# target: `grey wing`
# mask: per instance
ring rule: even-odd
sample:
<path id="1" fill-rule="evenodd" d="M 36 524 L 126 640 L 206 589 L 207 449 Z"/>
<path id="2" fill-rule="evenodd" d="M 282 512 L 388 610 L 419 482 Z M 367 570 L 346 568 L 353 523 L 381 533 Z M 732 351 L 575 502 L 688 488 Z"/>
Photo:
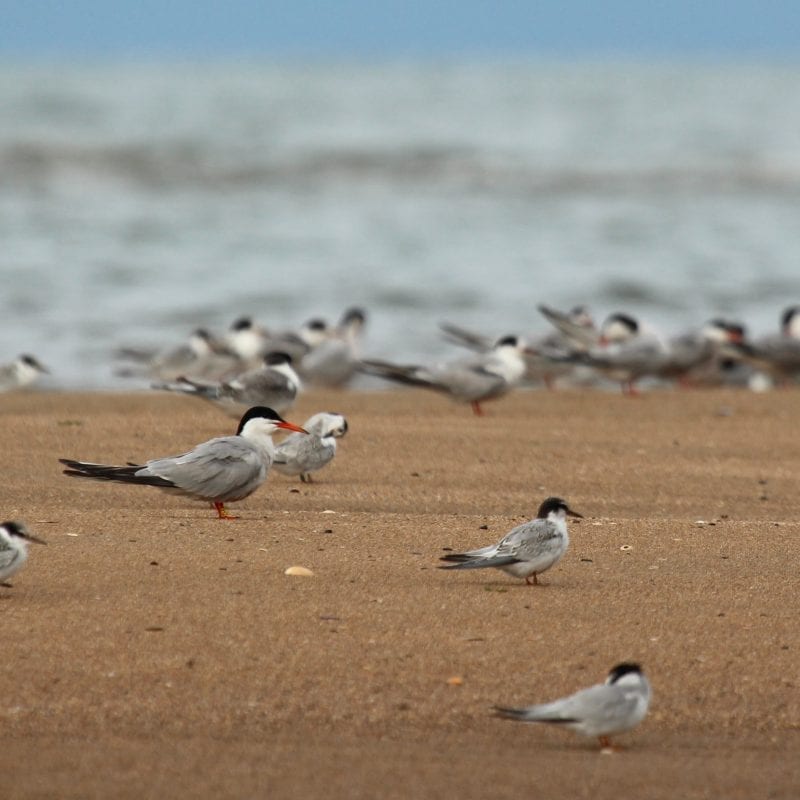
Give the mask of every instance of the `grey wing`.
<path id="1" fill-rule="evenodd" d="M 432 379 L 441 387 L 449 391 L 452 395 L 465 401 L 478 400 L 490 396 L 507 388 L 506 381 L 501 377 L 485 369 L 482 363 L 469 365 L 453 365 L 441 368 L 431 372 Z"/>
<path id="2" fill-rule="evenodd" d="M 537 543 L 557 538 L 559 535 L 554 525 L 546 520 L 537 519 L 522 524 L 511 530 L 495 544 L 453 555 L 446 557 L 452 560 L 456 557 L 466 559 L 515 558 L 525 558 L 520 555 L 520 551 L 532 547 Z"/>
<path id="3" fill-rule="evenodd" d="M 221 386 L 221 393 L 238 402 L 253 405 L 265 404 L 265 400 L 286 394 L 294 394 L 285 375 L 273 370 L 265 369 L 246 373 Z"/>
<path id="4" fill-rule="evenodd" d="M 510 531 L 497 545 L 497 556 L 512 556 L 521 560 L 530 560 L 534 557 L 542 554 L 551 548 L 556 549 L 560 543 L 562 537 L 555 525 L 547 519 L 535 519 L 518 526 Z"/>
<path id="5" fill-rule="evenodd" d="M 611 345 L 606 348 L 589 351 L 587 355 L 587 360 L 590 365 L 603 369 L 623 369 L 642 374 L 649 374 L 657 371 L 667 359 L 666 351 L 661 343 L 649 337 L 643 337 L 639 340 L 625 342 L 619 345 Z"/>
<path id="6" fill-rule="evenodd" d="M 794 370 L 800 368 L 800 340 L 784 336 L 772 337 L 763 339 L 755 345 L 753 349 L 757 358 L 785 369 Z"/>
<path id="7" fill-rule="evenodd" d="M 496 544 L 498 556 L 511 556 L 522 559 L 533 551 L 537 551 L 545 542 L 558 536 L 558 532 L 552 522 L 545 519 L 533 519 L 511 530 Z"/>
<path id="8" fill-rule="evenodd" d="M 544 305 L 539 305 L 538 309 L 575 348 L 585 350 L 597 344 L 598 335 L 596 329 L 588 328 L 577 323 L 568 315 Z"/>
<path id="9" fill-rule="evenodd" d="M 596 726 L 628 718 L 637 705 L 636 696 L 627 695 L 618 687 L 606 685 L 596 685 L 580 691 L 572 695 L 552 702 L 519 709 L 519 718 L 529 721 L 552 722 L 579 722 L 589 720 Z"/>
<path id="10" fill-rule="evenodd" d="M 312 350 L 301 360 L 300 367 L 303 374 L 313 382 L 325 385 L 334 386 L 340 385 L 348 381 L 356 371 L 357 362 L 352 351 L 347 342 L 339 340 L 328 340 Z"/>
<path id="11" fill-rule="evenodd" d="M 19 551 L 9 546 L 3 547 L 1 542 L 0 545 L 0 571 L 4 570 L 13 565 L 19 556 Z"/>
<path id="12" fill-rule="evenodd" d="M 476 558 L 478 559 L 491 557 L 497 552 L 498 544 L 493 544 L 466 552 L 459 555 L 472 559 Z"/>
<path id="13" fill-rule="evenodd" d="M 149 461 L 145 467 L 147 472 L 170 481 L 179 489 L 190 495 L 208 499 L 231 500 L 240 499 L 251 493 L 266 477 L 268 465 L 262 455 L 258 452 L 241 437 L 234 436 L 213 439 L 200 445 L 193 450 L 179 456 Z"/>
<path id="14" fill-rule="evenodd" d="M 453 324 L 442 322 L 439 326 L 445 338 L 449 341 L 461 346 L 467 347 L 475 351 L 482 353 L 489 351 L 493 345 L 493 341 L 487 337 Z"/>
<path id="15" fill-rule="evenodd" d="M 325 444 L 318 435 L 297 433 L 291 435 L 276 447 L 276 453 L 274 461 L 276 465 L 286 464 L 297 468 L 304 472 L 314 471 L 324 466 L 333 458 L 336 448 L 335 440 L 331 440 L 330 444 Z"/>

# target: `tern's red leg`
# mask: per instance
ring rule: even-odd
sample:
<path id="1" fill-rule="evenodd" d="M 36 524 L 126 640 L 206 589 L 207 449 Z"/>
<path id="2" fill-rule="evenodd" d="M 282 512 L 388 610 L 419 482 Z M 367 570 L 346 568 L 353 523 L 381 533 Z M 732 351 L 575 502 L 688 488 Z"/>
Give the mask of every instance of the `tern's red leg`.
<path id="1" fill-rule="evenodd" d="M 224 506 L 224 503 L 216 501 L 213 504 L 218 514 L 218 519 L 225 519 L 230 520 L 239 519 L 239 517 L 228 513 Z"/>
<path id="2" fill-rule="evenodd" d="M 633 381 L 628 381 L 623 384 L 623 394 L 632 397 L 639 396 L 640 394 L 639 390 L 635 386 Z"/>
<path id="3" fill-rule="evenodd" d="M 531 585 L 539 585 L 538 580 L 537 574 L 533 572 L 532 578 L 533 576 L 533 581 L 531 584 L 530 577 L 532 576 L 528 576 L 524 579 L 526 580 L 526 584 Z"/>
<path id="4" fill-rule="evenodd" d="M 610 737 L 606 736 L 599 736 L 599 740 L 601 747 L 604 751 L 617 752 L 623 752 L 625 748 L 620 745 L 615 745 L 611 742 Z"/>
<path id="5" fill-rule="evenodd" d="M 483 416 L 484 414 L 479 401 L 472 401 L 471 405 L 474 415 L 479 416 Z"/>

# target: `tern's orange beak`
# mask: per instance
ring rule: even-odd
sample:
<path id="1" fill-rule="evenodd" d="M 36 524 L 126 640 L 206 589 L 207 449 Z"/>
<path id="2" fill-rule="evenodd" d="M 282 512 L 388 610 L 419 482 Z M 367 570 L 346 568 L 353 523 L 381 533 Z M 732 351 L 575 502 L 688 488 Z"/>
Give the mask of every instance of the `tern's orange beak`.
<path id="1" fill-rule="evenodd" d="M 276 423 L 277 427 L 288 430 L 305 434 L 308 434 L 308 431 L 301 427 L 290 422 L 285 421 L 281 421 Z"/>

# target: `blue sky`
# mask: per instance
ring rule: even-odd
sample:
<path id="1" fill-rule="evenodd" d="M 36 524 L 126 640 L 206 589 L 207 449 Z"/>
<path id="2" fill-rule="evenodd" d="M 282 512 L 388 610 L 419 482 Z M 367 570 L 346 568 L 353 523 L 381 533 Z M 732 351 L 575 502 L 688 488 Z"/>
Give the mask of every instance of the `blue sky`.
<path id="1" fill-rule="evenodd" d="M 800 51 L 800 0 L 666 0 L 533 0 L 525 1 L 447 0 L 373 0 L 284 0 L 230 0 L 226 2 L 195 0 L 0 0 L 0 55 L 40 57 L 86 57 L 116 55 L 150 58 L 155 56 L 364 57 L 423 55 L 661 55 L 795 57 Z"/>

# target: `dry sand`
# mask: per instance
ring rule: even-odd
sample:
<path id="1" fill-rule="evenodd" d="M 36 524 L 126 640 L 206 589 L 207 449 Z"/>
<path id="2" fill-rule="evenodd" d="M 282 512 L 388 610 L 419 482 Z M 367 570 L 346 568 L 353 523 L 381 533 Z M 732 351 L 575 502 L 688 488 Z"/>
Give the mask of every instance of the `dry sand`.
<path id="1" fill-rule="evenodd" d="M 1 515 L 26 520 L 50 545 L 32 546 L 30 562 L 0 594 L 2 633 L 0 724 L 0 797 L 23 798 L 498 798 L 797 798 L 800 794 L 800 638 L 798 634 L 798 542 L 799 394 L 664 392 L 633 399 L 603 393 L 521 393 L 492 405 L 482 420 L 436 396 L 411 390 L 376 394 L 308 394 L 288 418 L 300 422 L 318 409 L 344 412 L 351 426 L 335 461 L 311 486 L 274 474 L 256 494 L 238 505 L 240 521 L 219 521 L 209 507 L 152 489 L 69 479 L 61 475 L 58 456 L 122 463 L 181 451 L 205 439 L 230 432 L 236 422 L 196 400 L 155 395 L 18 394 L 0 397 L 4 462 Z M 612 756 L 567 731 L 494 719 L 489 707 L 546 700 L 600 680 L 615 662 L 633 659 L 642 662 L 655 688 L 651 712 L 639 728 L 617 739 L 627 750 Z M 572 547 L 537 588 L 494 571 L 446 572 L 435 569 L 443 547 L 466 548 L 489 543 L 534 512 L 548 494 L 560 494 L 588 518 L 571 526 Z M 285 577 L 289 565 L 307 566 L 315 577 Z"/>

